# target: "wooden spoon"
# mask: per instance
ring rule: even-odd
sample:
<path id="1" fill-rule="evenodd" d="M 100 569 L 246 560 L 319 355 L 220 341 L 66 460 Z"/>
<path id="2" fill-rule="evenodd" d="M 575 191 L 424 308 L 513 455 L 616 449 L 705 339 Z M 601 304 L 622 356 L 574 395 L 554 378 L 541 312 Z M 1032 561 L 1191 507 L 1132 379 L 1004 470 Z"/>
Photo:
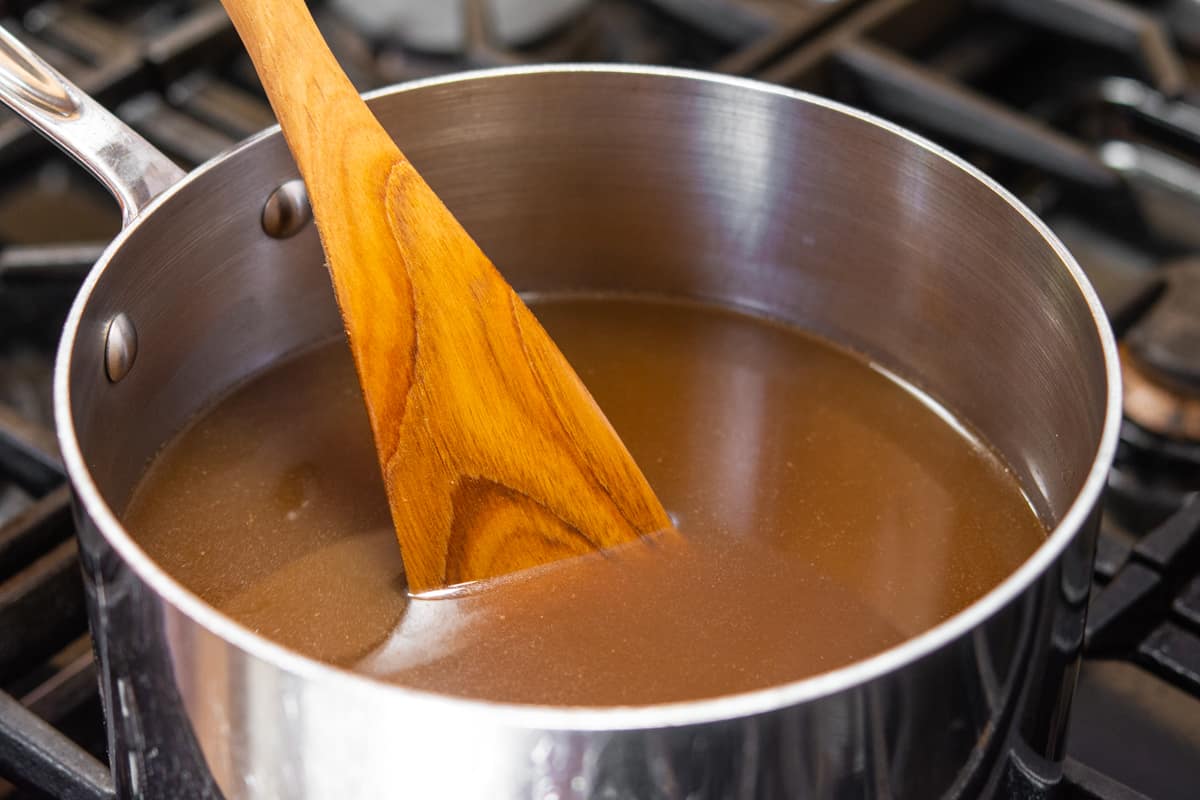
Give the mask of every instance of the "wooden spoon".
<path id="1" fill-rule="evenodd" d="M 337 64 L 302 0 L 222 0 L 251 56 L 307 188 L 363 391 L 411 592 L 419 592 L 499 575 L 626 542 L 672 526 L 636 464 L 578 377 L 529 310 L 392 141 Z"/>

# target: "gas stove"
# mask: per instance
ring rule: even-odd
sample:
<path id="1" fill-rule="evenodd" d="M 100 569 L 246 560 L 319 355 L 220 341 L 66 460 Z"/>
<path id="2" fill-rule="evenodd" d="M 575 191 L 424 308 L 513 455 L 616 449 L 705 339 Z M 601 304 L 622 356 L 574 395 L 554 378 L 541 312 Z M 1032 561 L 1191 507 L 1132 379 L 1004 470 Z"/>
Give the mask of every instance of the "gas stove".
<path id="1" fill-rule="evenodd" d="M 645 0 L 473 0 L 437 4 L 414 0 L 329 0 L 316 6 L 319 22 L 343 65 L 361 89 L 472 67 L 553 61 L 606 61 L 672 64 L 748 76 L 837 98 L 921 132 L 978 164 L 1046 219 L 1088 272 L 1120 339 L 1127 414 L 1104 508 L 1082 671 L 1072 711 L 1063 778 L 1051 785 L 1031 778 L 1014 791 L 1043 798 L 1191 798 L 1200 784 L 1200 351 L 1200 3 L 1195 0 Z M 0 777 L 0 796 L 110 797 L 113 793 L 66 488 L 51 429 L 49 386 L 53 348 L 69 302 L 88 268 L 120 226 L 118 210 L 89 177 L 10 114 L 0 114 L 0 689 Z M 3 24 L 188 169 L 272 123 L 272 116 L 228 21 L 216 0 L 50 2 L 13 0 L 0 5 Z"/>

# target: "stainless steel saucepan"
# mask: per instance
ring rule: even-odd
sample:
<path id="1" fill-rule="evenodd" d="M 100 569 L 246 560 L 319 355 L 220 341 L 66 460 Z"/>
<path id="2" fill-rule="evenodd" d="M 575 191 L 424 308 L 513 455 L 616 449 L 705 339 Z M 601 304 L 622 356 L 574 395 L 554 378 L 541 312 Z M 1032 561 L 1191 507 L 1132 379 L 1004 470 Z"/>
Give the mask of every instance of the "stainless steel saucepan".
<path id="1" fill-rule="evenodd" d="M 55 410 L 61 449 L 75 494 L 81 550 L 117 787 L 127 797 L 530 798 L 972 797 L 996 788 L 1030 795 L 1058 779 L 1064 726 L 1081 647 L 1098 500 L 1116 443 L 1120 386 L 1113 340 L 1096 296 L 1063 245 L 1018 201 L 969 165 L 902 129 L 827 100 L 754 82 L 692 72 L 651 68 L 575 66 L 487 71 L 407 84 L 372 95 L 370 106 L 518 290 L 587 290 L 688 296 L 761 310 L 847 344 L 914 381 L 976 427 L 1007 459 L 1054 533 L 1018 571 L 975 604 L 926 633 L 867 660 L 800 682 L 697 702 L 587 710 L 474 702 L 408 690 L 317 663 L 251 633 L 189 593 L 147 557 L 121 526 L 119 515 L 148 459 L 196 412 L 251 373 L 340 329 L 339 319 L 292 161 L 277 130 L 267 131 L 187 175 L 11 39 L 4 38 L 0 97 L 99 176 L 125 208 L 125 226 L 86 280 L 66 324 L 55 375 Z"/>

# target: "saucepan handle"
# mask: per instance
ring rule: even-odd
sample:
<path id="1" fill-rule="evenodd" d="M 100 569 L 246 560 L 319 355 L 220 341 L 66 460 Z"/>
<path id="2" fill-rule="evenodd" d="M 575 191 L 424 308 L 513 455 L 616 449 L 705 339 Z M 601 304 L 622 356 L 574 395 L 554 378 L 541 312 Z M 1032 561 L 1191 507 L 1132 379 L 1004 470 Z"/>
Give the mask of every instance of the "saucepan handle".
<path id="1" fill-rule="evenodd" d="M 116 198 L 121 207 L 124 225 L 133 220 L 148 203 L 164 190 L 183 178 L 185 172 L 116 117 L 88 96 L 32 51 L 0 24 L 0 100 L 96 176 Z"/>

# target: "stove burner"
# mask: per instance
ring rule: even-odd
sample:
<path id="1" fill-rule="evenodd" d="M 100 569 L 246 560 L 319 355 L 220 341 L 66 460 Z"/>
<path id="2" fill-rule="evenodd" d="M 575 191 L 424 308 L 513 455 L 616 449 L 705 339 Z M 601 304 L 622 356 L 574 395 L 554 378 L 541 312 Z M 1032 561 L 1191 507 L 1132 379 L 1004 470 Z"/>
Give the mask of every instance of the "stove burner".
<path id="1" fill-rule="evenodd" d="M 1200 260 L 1189 260 L 1169 266 L 1158 272 L 1163 288 L 1161 294 L 1150 309 L 1128 332 L 1120 348 L 1126 417 L 1145 429 L 1167 439 L 1200 442 Z"/>
<path id="2" fill-rule="evenodd" d="M 1177 390 L 1155 376 L 1133 352 L 1131 346 L 1123 344 L 1119 348 L 1122 374 L 1125 416 L 1147 430 L 1170 439 L 1200 442 L 1200 396 Z"/>
<path id="3" fill-rule="evenodd" d="M 1166 267 L 1161 274 L 1165 281 L 1164 293 L 1146 316 L 1128 332 L 1127 341 L 1129 352 L 1149 371 L 1159 376 L 1165 384 L 1171 384 L 1180 391 L 1192 393 L 1200 404 L 1200 260 L 1190 260 Z"/>

